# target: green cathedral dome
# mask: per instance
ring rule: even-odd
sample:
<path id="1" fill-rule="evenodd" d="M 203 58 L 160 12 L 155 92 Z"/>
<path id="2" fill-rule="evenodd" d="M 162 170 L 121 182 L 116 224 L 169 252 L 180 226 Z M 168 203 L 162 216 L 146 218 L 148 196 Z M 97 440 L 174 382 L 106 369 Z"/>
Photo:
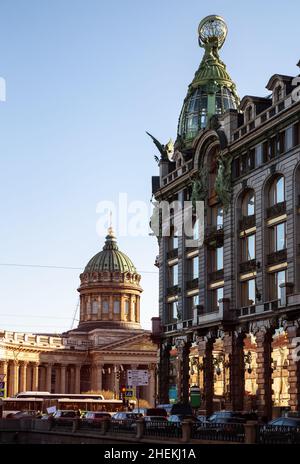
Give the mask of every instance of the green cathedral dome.
<path id="1" fill-rule="evenodd" d="M 219 16 L 212 15 L 205 18 L 201 21 L 198 29 L 199 35 L 199 43 L 200 47 L 204 48 L 205 52 L 199 68 L 195 74 L 193 81 L 189 86 L 187 95 L 184 101 L 178 124 L 178 135 L 184 144 L 190 144 L 201 129 L 207 127 L 210 118 L 215 115 L 220 115 L 231 109 L 237 109 L 239 102 L 239 98 L 236 92 L 236 87 L 234 83 L 231 79 L 226 69 L 226 65 L 222 62 L 219 56 L 218 51 L 222 46 L 226 38 L 227 32 L 227 27 L 225 21 Z"/>
<path id="2" fill-rule="evenodd" d="M 137 273 L 136 269 L 129 257 L 119 250 L 117 243 L 116 238 L 113 232 L 112 228 L 109 228 L 108 234 L 106 237 L 106 241 L 102 251 L 96 254 L 88 263 L 85 268 L 84 273 L 98 272 L 105 271 L 112 271 L 124 273 L 124 272 Z"/>

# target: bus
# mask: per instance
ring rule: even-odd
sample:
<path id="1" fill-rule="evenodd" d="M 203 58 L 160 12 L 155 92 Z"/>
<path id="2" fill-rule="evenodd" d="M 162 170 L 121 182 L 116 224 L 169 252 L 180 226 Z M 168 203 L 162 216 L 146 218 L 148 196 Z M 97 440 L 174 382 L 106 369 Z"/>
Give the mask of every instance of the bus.
<path id="1" fill-rule="evenodd" d="M 36 391 L 24 391 L 26 392 L 21 392 L 16 395 L 16 398 L 40 398 L 45 399 L 49 398 L 54 399 L 64 398 L 67 397 L 71 399 L 93 399 L 104 400 L 104 396 L 100 394 L 69 394 L 55 393 Z"/>
<path id="2" fill-rule="evenodd" d="M 88 394 L 52 394 L 48 392 L 23 392 L 12 398 L 3 398 L 2 403 L 3 410 L 2 414 L 4 418 L 11 414 L 18 412 L 30 412 L 39 411 L 42 413 L 52 412 L 56 410 L 74 410 L 100 412 L 104 411 L 110 413 L 122 411 L 126 411 L 128 406 L 133 407 L 135 406 L 135 401 L 131 401 L 127 404 L 123 404 L 123 400 L 113 399 L 105 400 L 102 395 Z"/>

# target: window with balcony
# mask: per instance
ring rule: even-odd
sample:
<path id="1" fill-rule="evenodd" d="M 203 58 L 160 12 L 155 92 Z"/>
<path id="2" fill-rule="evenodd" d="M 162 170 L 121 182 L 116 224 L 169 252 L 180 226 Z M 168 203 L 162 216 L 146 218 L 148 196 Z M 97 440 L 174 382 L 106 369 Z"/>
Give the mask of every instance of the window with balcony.
<path id="1" fill-rule="evenodd" d="M 247 306 L 251 306 L 255 304 L 256 296 L 256 295 L 255 278 L 251 279 L 241 283 L 241 300 L 242 306 L 246 307 Z"/>

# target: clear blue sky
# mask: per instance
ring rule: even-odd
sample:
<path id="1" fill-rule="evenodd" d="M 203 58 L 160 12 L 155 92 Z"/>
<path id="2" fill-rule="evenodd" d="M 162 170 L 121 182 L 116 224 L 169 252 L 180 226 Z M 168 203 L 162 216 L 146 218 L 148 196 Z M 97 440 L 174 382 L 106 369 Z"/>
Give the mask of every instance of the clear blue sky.
<path id="1" fill-rule="evenodd" d="M 119 192 L 128 192 L 129 199 L 149 202 L 151 195 L 151 176 L 157 174 L 154 160 L 155 148 L 145 134 L 147 129 L 164 143 L 171 137 L 175 140 L 178 116 L 187 88 L 201 60 L 202 52 L 197 43 L 197 29 L 199 21 L 208 14 L 221 14 L 228 24 L 229 33 L 221 54 L 231 76 L 236 82 L 239 94 L 266 95 L 265 85 L 273 73 L 297 75 L 296 64 L 300 58 L 299 43 L 300 4 L 298 0 L 237 2 L 232 0 L 221 1 L 135 0 L 0 0 L 0 75 L 7 81 L 7 102 L 0 104 L 0 145 L 1 161 L 0 178 L 1 200 L 0 263 L 11 263 L 82 267 L 103 246 L 103 239 L 96 234 L 96 204 L 102 200 L 116 200 Z M 70 328 L 77 301 L 78 270 L 23 268 L 0 266 L 0 328 L 30 331 L 62 331 Z M 151 316 L 158 314 L 157 270 L 153 265 L 157 250 L 156 240 L 151 237 L 121 237 L 119 241 L 122 250 L 130 256 L 139 270 L 153 272 L 143 274 L 142 324 L 149 329 Z"/>

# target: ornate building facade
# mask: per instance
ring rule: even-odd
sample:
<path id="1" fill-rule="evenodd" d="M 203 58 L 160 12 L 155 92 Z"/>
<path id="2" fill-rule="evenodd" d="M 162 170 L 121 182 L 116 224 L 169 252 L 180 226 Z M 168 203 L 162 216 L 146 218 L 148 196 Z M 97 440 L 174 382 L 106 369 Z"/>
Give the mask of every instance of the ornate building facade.
<path id="1" fill-rule="evenodd" d="M 80 295 L 80 319 L 78 327 L 60 335 L 42 334 L 29 334 L 5 331 L 0 334 L 0 374 L 4 374 L 7 385 L 7 396 L 13 396 L 22 391 L 46 391 L 58 393 L 81 393 L 89 391 L 97 391 L 108 390 L 114 393 L 115 398 L 119 397 L 120 385 L 127 385 L 127 369 L 149 369 L 149 385 L 141 388 L 140 396 L 153 404 L 155 391 L 155 371 L 157 359 L 157 348 L 151 341 L 150 332 L 142 329 L 140 325 L 140 298 L 142 291 L 140 284 L 141 277 L 130 259 L 119 250 L 114 233 L 110 227 L 103 249 L 91 259 L 80 276 L 81 283 L 78 290 Z"/>
<path id="2" fill-rule="evenodd" d="M 221 406 L 233 410 L 256 409 L 260 414 L 270 417 L 276 406 L 300 410 L 300 366 L 296 349 L 300 330 L 300 108 L 299 77 L 276 74 L 269 79 L 266 87 L 269 93 L 268 97 L 245 96 L 240 102 L 235 86 L 219 56 L 219 51 L 227 35 L 227 28 L 223 18 L 212 16 L 204 19 L 199 25 L 199 44 L 205 51 L 200 67 L 188 89 L 179 120 L 177 138 L 172 156 L 163 152 L 159 162 L 160 176 L 152 178 L 152 192 L 157 202 L 179 203 L 183 209 L 171 216 L 170 236 L 158 233 L 159 253 L 156 262 L 159 268 L 159 318 L 154 322 L 153 339 L 160 345 L 159 390 L 160 402 L 168 402 L 171 397 L 187 402 L 191 385 L 197 385 L 201 392 L 201 408 L 206 414 Z M 189 208 L 193 217 L 193 229 L 191 237 L 181 232 L 178 225 Z M 204 224 L 200 224 L 195 206 L 197 201 L 204 201 Z M 192 238 L 194 246 L 188 246 Z"/>

